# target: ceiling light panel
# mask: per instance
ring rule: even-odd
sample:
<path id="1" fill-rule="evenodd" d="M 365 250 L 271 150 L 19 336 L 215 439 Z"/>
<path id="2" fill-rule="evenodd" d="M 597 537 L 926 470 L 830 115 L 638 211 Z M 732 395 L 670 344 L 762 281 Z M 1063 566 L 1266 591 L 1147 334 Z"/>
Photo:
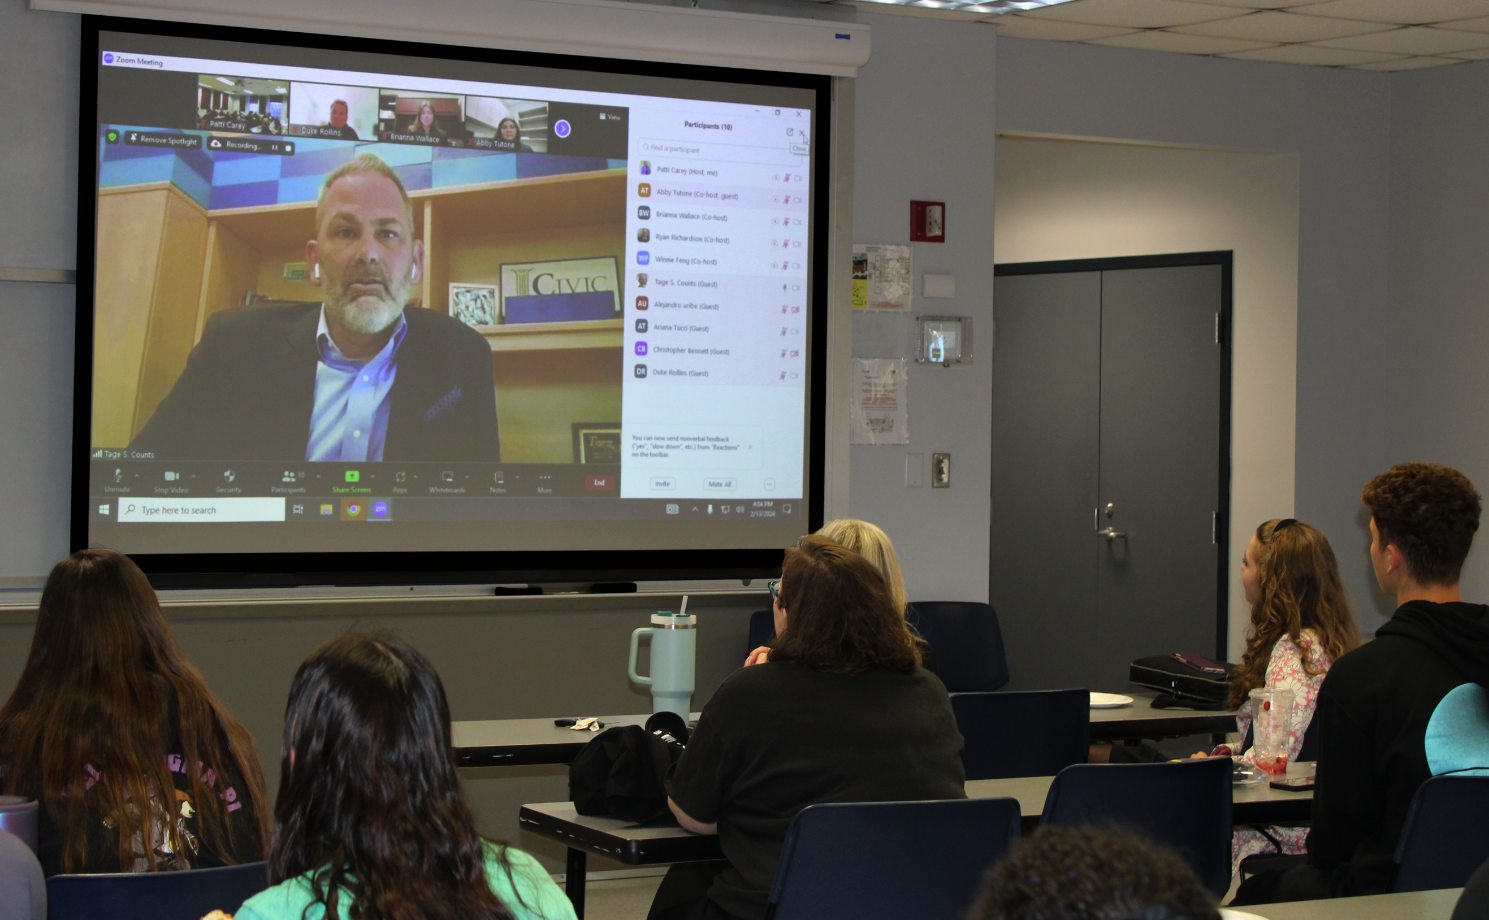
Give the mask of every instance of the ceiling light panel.
<path id="1" fill-rule="evenodd" d="M 1217 37 L 1269 42 L 1300 42 L 1330 40 L 1383 31 L 1393 27 L 1385 25 L 1336 19 L 1279 11 L 1263 11 L 1221 21 L 1178 27 L 1174 31 Z"/>
<path id="2" fill-rule="evenodd" d="M 1489 0 L 1331 0 L 1311 6 L 1307 12 L 1315 15 L 1393 24 L 1429 24 L 1461 19 L 1489 16 Z"/>
<path id="3" fill-rule="evenodd" d="M 1225 39 L 1183 34 L 1159 30 L 1148 30 L 1112 38 L 1096 40 L 1091 43 L 1120 47 L 1201 55 L 1212 55 L 1258 49 L 1270 46 L 1265 43 L 1231 39 Z"/>
<path id="4" fill-rule="evenodd" d="M 1211 21 L 1242 15 L 1243 9 L 1196 2 L 1181 2 L 1177 0 L 1076 0 L 1069 3 L 1030 12 L 1031 17 L 1053 19 L 1114 27 L 1143 28 L 1158 28 Z"/>
<path id="5" fill-rule="evenodd" d="M 1331 48 L 1314 45 L 1284 45 L 1277 47 L 1225 55 L 1229 58 L 1294 64 L 1332 66 L 1348 66 L 1397 59 L 1403 56 L 1380 53 Z"/>
<path id="6" fill-rule="evenodd" d="M 1445 29 L 1422 27 L 1410 27 L 1379 33 L 1319 43 L 1327 46 L 1347 49 L 1418 55 L 1431 55 L 1489 47 L 1489 34 L 1452 31 Z"/>
<path id="7" fill-rule="evenodd" d="M 1132 34 L 1132 30 L 1119 27 L 1096 26 L 1080 23 L 1069 23 L 1056 20 L 1042 19 L 1019 15 L 1003 15 L 987 20 L 997 24 L 999 37 L 1046 40 L 1082 42 L 1128 34 Z"/>

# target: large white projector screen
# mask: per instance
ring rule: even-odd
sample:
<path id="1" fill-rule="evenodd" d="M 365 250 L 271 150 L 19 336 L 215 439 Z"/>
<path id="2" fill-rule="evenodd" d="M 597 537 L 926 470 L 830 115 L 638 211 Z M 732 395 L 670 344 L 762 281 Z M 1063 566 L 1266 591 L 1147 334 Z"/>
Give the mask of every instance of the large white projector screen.
<path id="1" fill-rule="evenodd" d="M 96 99 L 96 125 L 85 127 L 79 293 L 80 426 L 73 542 L 125 550 L 155 572 L 667 570 L 756 570 L 820 519 L 822 349 L 824 149 L 828 78 L 543 56 L 90 19 L 84 34 L 84 113 Z"/>

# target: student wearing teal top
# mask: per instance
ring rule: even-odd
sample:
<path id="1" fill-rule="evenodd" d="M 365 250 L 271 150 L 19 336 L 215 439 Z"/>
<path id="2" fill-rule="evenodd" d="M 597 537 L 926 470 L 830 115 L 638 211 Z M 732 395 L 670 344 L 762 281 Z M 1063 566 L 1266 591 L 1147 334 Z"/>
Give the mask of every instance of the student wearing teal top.
<path id="1" fill-rule="evenodd" d="M 286 713 L 280 786 L 275 808 L 276 830 L 269 858 L 270 888 L 246 901 L 234 915 L 237 920 L 320 920 L 324 917 L 377 920 L 575 920 L 572 905 L 534 858 L 523 852 L 481 839 L 456 776 L 447 703 L 442 683 L 430 663 L 407 643 L 388 633 L 349 633 L 320 646 L 301 666 L 293 682 Z"/>

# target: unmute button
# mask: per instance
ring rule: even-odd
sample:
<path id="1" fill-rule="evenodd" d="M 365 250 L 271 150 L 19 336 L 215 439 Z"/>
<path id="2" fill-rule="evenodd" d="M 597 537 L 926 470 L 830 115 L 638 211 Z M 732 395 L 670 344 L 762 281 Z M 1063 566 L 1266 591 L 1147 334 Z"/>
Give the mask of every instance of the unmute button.
<path id="1" fill-rule="evenodd" d="M 736 490 L 737 484 L 737 480 L 733 478 L 710 478 L 705 480 L 704 486 L 706 490 L 715 491 L 732 491 Z"/>

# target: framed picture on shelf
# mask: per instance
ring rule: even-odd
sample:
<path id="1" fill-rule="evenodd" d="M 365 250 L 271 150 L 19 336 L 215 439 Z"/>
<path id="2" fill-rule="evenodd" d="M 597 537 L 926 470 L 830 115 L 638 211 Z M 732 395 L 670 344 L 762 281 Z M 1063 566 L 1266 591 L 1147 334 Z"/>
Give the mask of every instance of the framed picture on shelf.
<path id="1" fill-rule="evenodd" d="M 621 427 L 619 422 L 598 423 L 574 422 L 572 425 L 574 462 L 578 464 L 605 463 L 618 465 L 621 461 Z"/>
<path id="2" fill-rule="evenodd" d="M 468 325 L 475 326 L 491 326 L 497 324 L 497 289 L 496 285 L 450 283 L 449 288 L 449 311 L 451 316 Z"/>

